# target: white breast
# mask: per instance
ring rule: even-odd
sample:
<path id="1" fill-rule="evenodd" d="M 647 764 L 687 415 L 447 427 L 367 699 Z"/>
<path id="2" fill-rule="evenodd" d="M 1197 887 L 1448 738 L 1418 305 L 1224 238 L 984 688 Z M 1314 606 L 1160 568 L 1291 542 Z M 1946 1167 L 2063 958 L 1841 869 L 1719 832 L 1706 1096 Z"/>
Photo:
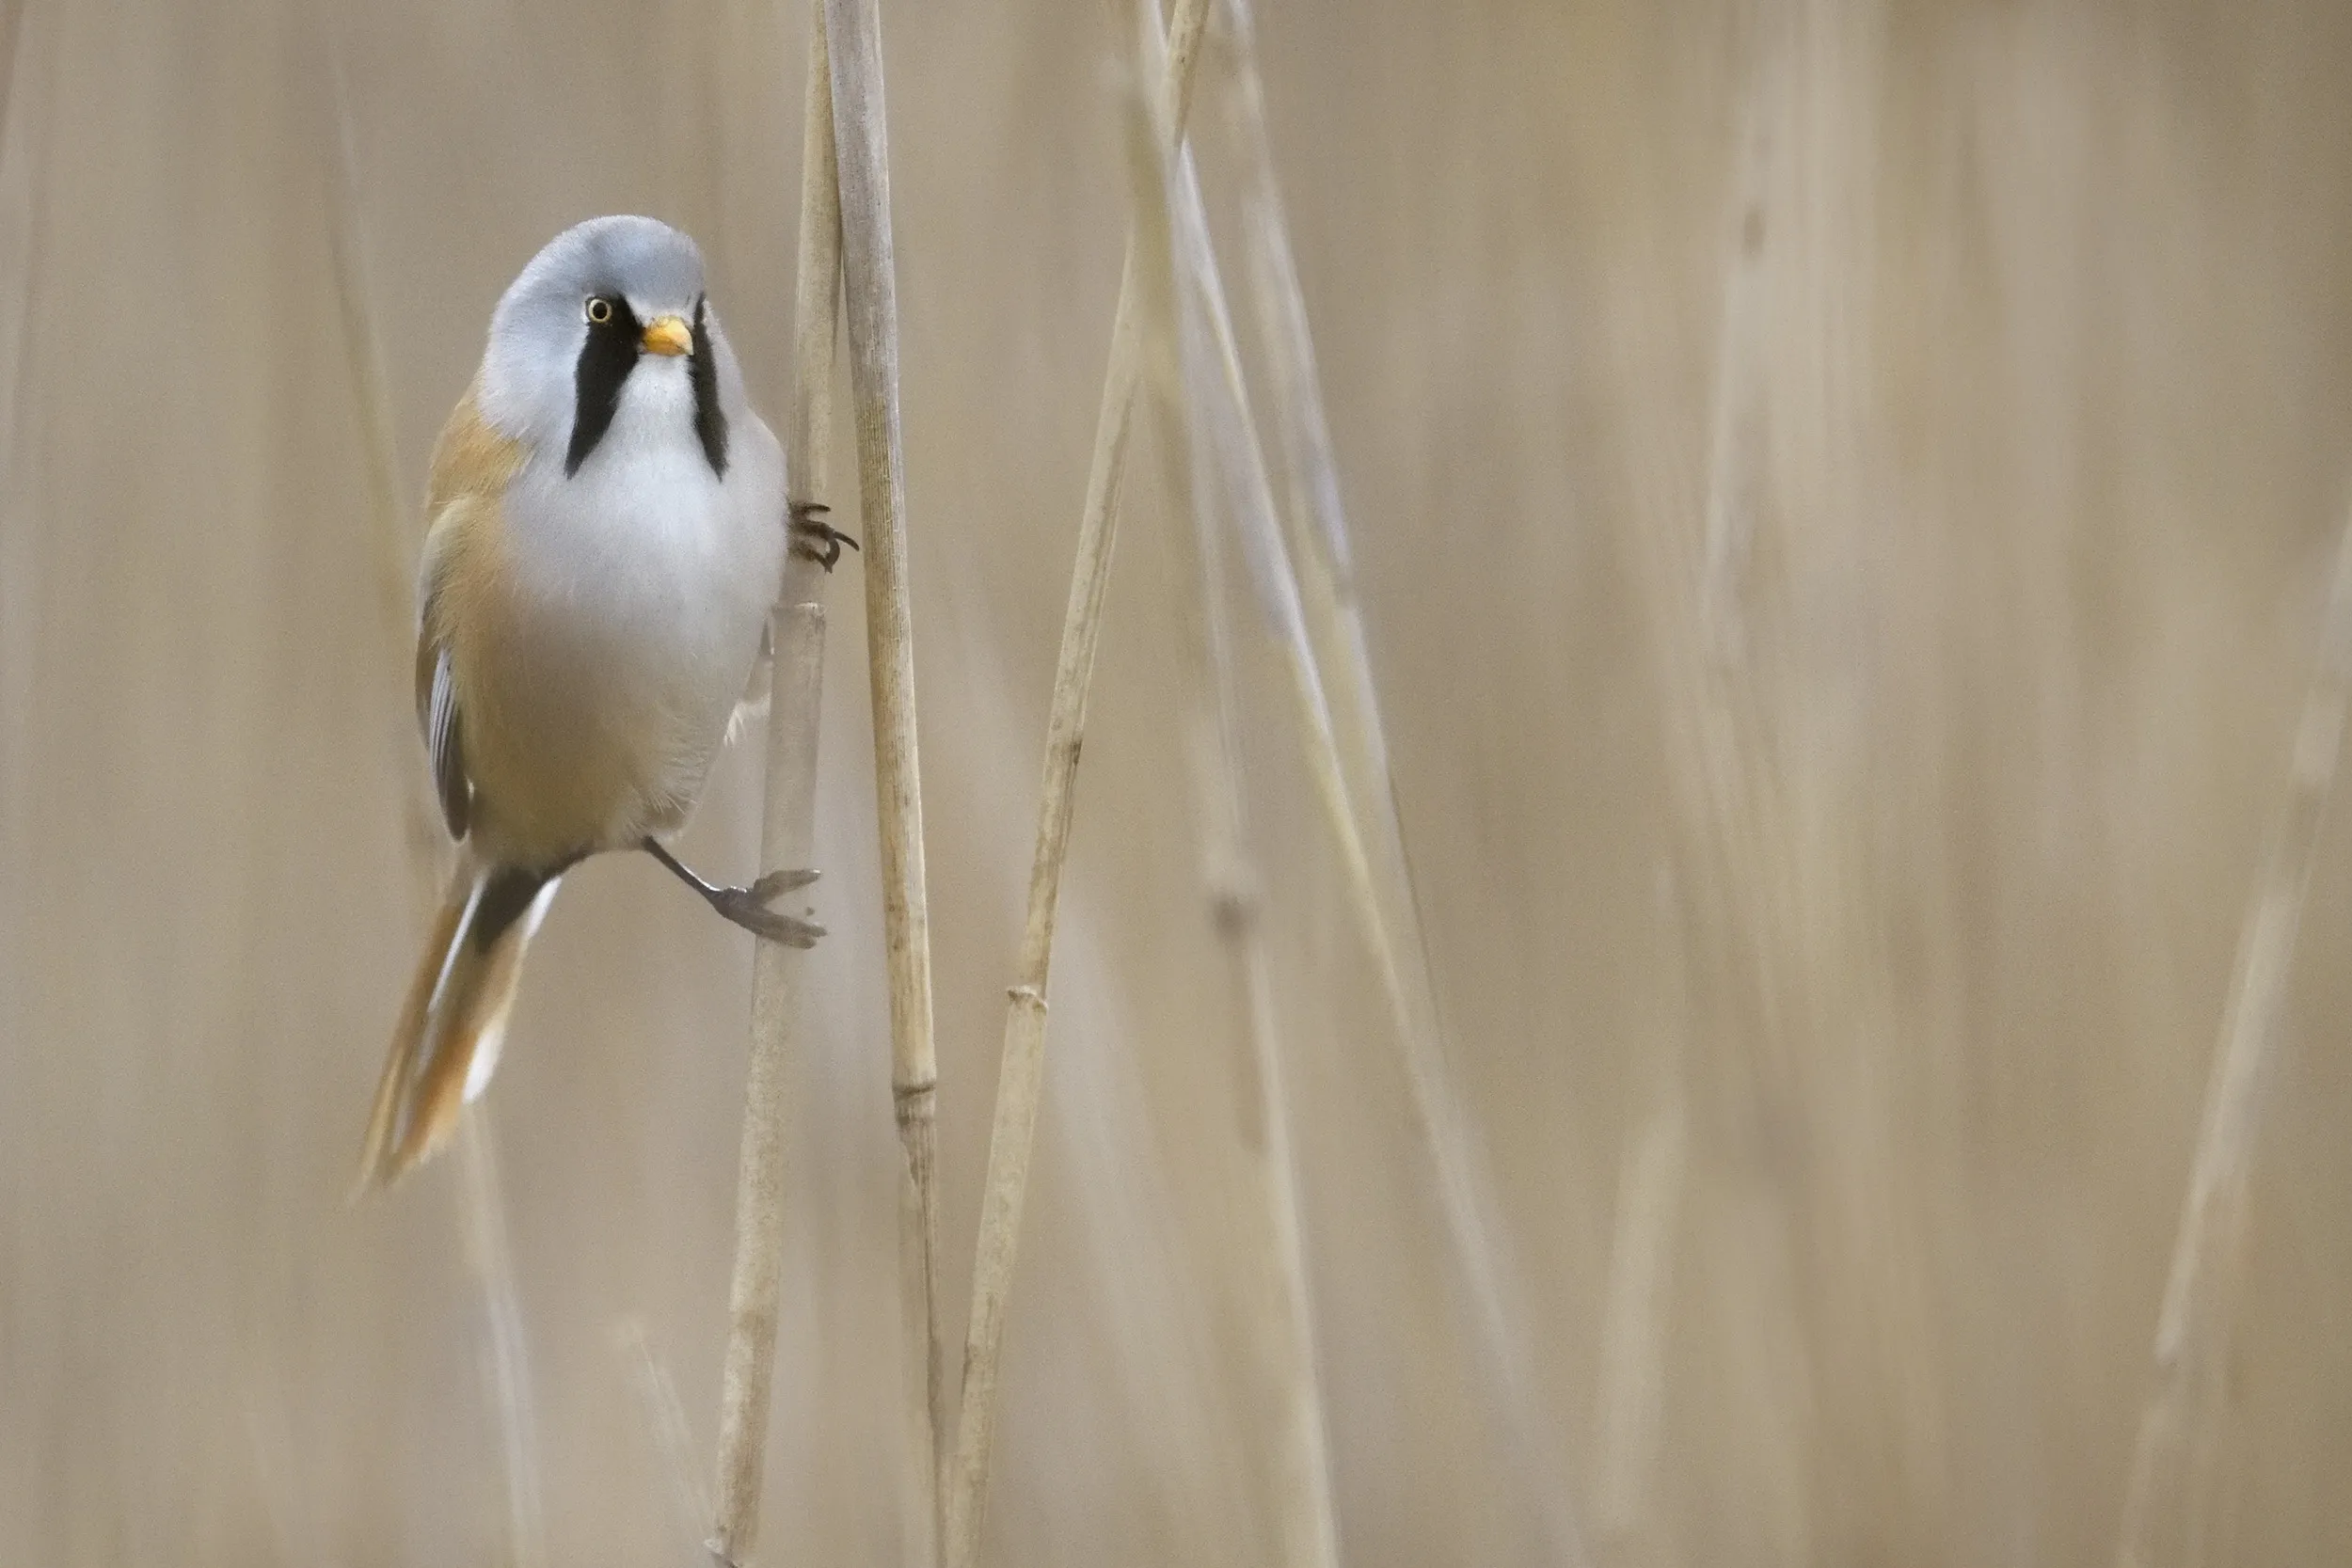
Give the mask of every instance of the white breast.
<path id="1" fill-rule="evenodd" d="M 747 411 L 731 425 L 726 474 L 715 475 L 693 430 L 686 359 L 647 356 L 630 372 L 612 426 L 575 475 L 563 473 L 563 452 L 550 447 L 536 453 L 509 489 L 504 519 L 524 650 L 504 710 L 546 715 L 535 736 L 512 737 L 533 748 L 548 767 L 614 781 L 600 848 L 675 827 L 692 804 L 757 654 L 763 624 L 777 589 L 786 537 L 781 457 L 771 433 Z"/>

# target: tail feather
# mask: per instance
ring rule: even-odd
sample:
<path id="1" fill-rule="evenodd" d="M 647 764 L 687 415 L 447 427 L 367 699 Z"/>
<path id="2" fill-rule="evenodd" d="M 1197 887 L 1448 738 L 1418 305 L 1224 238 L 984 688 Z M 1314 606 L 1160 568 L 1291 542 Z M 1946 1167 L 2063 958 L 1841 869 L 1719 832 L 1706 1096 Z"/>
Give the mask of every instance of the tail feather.
<path id="1" fill-rule="evenodd" d="M 385 1187 L 435 1152 L 449 1136 L 464 1105 L 481 1095 L 495 1069 L 520 973 L 523 952 L 553 896 L 558 879 L 516 868 L 460 865 L 437 913 L 388 1053 L 363 1143 L 358 1191 Z"/>

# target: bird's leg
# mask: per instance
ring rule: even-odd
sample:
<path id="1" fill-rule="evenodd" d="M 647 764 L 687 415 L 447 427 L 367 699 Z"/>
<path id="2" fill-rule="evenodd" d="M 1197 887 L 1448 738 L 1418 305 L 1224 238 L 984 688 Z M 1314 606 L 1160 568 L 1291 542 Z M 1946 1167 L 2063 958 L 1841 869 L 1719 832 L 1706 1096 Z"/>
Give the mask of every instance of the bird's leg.
<path id="1" fill-rule="evenodd" d="M 838 562 L 843 545 L 854 550 L 861 548 L 856 539 L 822 521 L 829 509 L 821 503 L 797 501 L 789 503 L 789 530 L 792 553 L 816 562 L 827 572 L 831 572 Z"/>
<path id="2" fill-rule="evenodd" d="M 768 873 L 747 887 L 713 885 L 683 863 L 657 840 L 648 835 L 641 847 L 675 875 L 701 895 L 719 914 L 765 940 L 801 948 L 812 947 L 826 928 L 809 921 L 779 913 L 766 907 L 772 899 L 816 880 L 819 873 L 806 869 L 787 869 Z"/>

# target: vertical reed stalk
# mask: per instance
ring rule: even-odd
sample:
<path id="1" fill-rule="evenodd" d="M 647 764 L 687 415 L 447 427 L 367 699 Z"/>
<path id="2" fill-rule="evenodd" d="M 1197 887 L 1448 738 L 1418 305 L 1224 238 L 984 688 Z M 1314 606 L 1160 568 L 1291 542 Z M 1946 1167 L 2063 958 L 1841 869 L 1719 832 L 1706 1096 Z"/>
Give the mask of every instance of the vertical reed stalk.
<path id="1" fill-rule="evenodd" d="M 1347 875 L 1351 900 L 1404 1053 L 1415 1111 L 1432 1159 L 1440 1208 L 1487 1381 L 1509 1426 L 1508 1447 L 1556 1560 L 1581 1561 L 1583 1539 L 1568 1489 L 1565 1444 L 1541 1404 L 1527 1350 L 1532 1338 L 1515 1318 L 1506 1249 L 1491 1197 L 1492 1185 L 1444 1065 L 1426 956 L 1409 879 L 1360 621 L 1342 588 L 1345 536 L 1326 436 L 1320 459 L 1305 433 L 1327 428 L 1261 118 L 1254 118 L 1260 173 L 1250 204 L 1266 337 L 1290 343 L 1278 390 L 1293 409 L 1283 423 L 1303 444 L 1289 456 L 1303 497 L 1328 497 L 1311 536 L 1301 519 L 1284 531 L 1248 397 L 1231 316 L 1191 161 L 1179 158 L 1174 245 L 1215 354 L 1212 382 L 1231 412 L 1215 423 L 1244 548 L 1288 672 L 1306 763 Z M 1327 658 L 1345 667 L 1359 762 L 1352 784 L 1348 752 L 1321 673 Z M 1303 591 L 1289 537 L 1307 539 L 1297 550 L 1313 583 Z M 1236 26 L 1237 52 L 1248 61 L 1248 34 Z"/>
<path id="2" fill-rule="evenodd" d="M 1653 1516 L 1650 1496 L 1661 1416 L 1669 1305 L 1672 1300 L 1675 1246 L 1688 1164 L 1688 1118 L 1680 1092 L 1671 1087 L 1661 1094 L 1629 1138 L 1622 1157 L 1601 1334 L 1596 1449 L 1595 1511 L 1605 1554 L 1626 1561 Z"/>
<path id="3" fill-rule="evenodd" d="M 1722 291 L 1711 387 L 1702 533 L 1693 623 L 1701 644 L 1695 666 L 1709 715 L 1726 715 L 1746 653 L 1740 594 L 1755 527 L 1756 337 L 1760 305 L 1773 124 L 1785 46 L 1778 36 L 1779 7 L 1753 6 L 1758 36 L 1751 45 L 1733 189 L 1724 237 Z M 1648 1500 L 1663 1397 L 1663 1366 L 1675 1243 L 1688 1173 L 1688 1113 L 1679 1035 L 1670 1060 L 1656 1065 L 1652 1106 L 1626 1148 L 1621 1173 L 1602 1344 L 1596 1509 L 1612 1551 L 1621 1556 L 1653 1517 Z M 1717 749 L 1708 771 L 1719 780 L 1736 777 L 1743 763 L 1729 746 L 1728 718 L 1705 725 Z M 1677 882 L 1670 907 L 1687 951 L 1697 941 L 1686 895 Z"/>
<path id="4" fill-rule="evenodd" d="M 509 1568 L 544 1568 L 548 1560 L 541 1493 L 527 1341 L 507 1231 L 496 1142 L 484 1108 L 476 1104 L 460 1116 L 459 1138 L 468 1258 L 484 1296 L 487 1318 L 485 1378 L 496 1401 L 506 1483 L 508 1559 Z"/>
<path id="5" fill-rule="evenodd" d="M 827 0 L 851 376 L 860 471 L 869 661 L 893 1050 L 893 1096 L 904 1161 L 899 1186 L 899 1260 L 905 1391 L 902 1463 L 912 1486 L 905 1523 L 907 1561 L 930 1568 L 939 1554 L 945 1369 L 937 1306 L 935 1138 L 936 1074 L 904 498 L 904 463 L 898 403 L 898 354 L 885 109 L 878 0 Z"/>
<path id="6" fill-rule="evenodd" d="M 1243 1006 L 1248 1074 L 1255 1090 L 1243 1140 L 1255 1203 L 1254 1305 L 1265 1377 L 1277 1412 L 1269 1485 L 1276 1512 L 1278 1562 L 1284 1568 L 1338 1568 L 1340 1553 L 1327 1423 L 1304 1250 L 1298 1188 L 1269 959 L 1260 929 L 1262 908 L 1249 882 L 1238 888 L 1211 887 L 1211 898 Z M 1230 664 L 1220 667 L 1218 717 L 1231 727 L 1233 701 Z M 1245 848 L 1236 863 L 1247 875 L 1249 864 Z"/>
<path id="7" fill-rule="evenodd" d="M 2227 1354 L 2240 1281 L 2251 1168 L 2276 1056 L 2297 929 L 2352 693 L 2352 520 L 2348 518 L 2325 610 L 2317 662 L 2296 734 L 2281 812 L 2271 831 L 2245 919 L 2157 1330 L 2151 1386 L 2139 1423 L 2118 1545 L 2118 1568 L 2150 1568 L 2158 1559 L 2157 1513 L 2169 1499 L 2185 1505 L 2193 1531 L 2201 1519 L 2214 1444 L 2206 1444 L 2204 1464 L 2182 1464 L 2193 1417 L 2217 1420 L 2208 1392 Z"/>
<path id="8" fill-rule="evenodd" d="M 35 682 L 34 636 L 40 626 L 41 533 L 30 513 L 37 494 L 24 433 L 23 380 L 48 245 L 48 165 L 56 110 L 54 26 L 29 48 L 23 43 L 24 3 L 10 11 L 8 55 L 0 92 L 0 735 L 29 735 Z M 0 745 L 0 863 L 23 864 L 16 852 L 35 830 L 30 820 L 35 747 Z M 30 915 L 17 899 L 0 909 L 0 992 L 17 996 L 24 990 L 8 971 L 23 947 L 17 934 Z M 20 102 L 12 92 L 19 71 L 40 85 Z M 10 1007 L 0 1001 L 0 1033 L 18 1034 Z"/>
<path id="9" fill-rule="evenodd" d="M 1272 421 L 1285 476 L 1288 506 L 1280 515 L 1296 562 L 1308 624 L 1323 667 L 1337 671 L 1332 718 L 1351 796 L 1369 820 L 1366 841 L 1376 848 L 1385 922 L 1421 960 L 1403 974 L 1426 983 L 1426 956 L 1406 863 L 1385 737 L 1355 583 L 1346 518 L 1308 319 L 1267 129 L 1249 0 L 1228 0 L 1224 12 L 1235 67 L 1226 102 L 1246 163 L 1241 209 L 1249 294 L 1272 387 Z M 1415 999 L 1423 1018 L 1434 1016 L 1434 1003 L 1424 994 Z"/>
<path id="10" fill-rule="evenodd" d="M 1238 743 L 1238 692 L 1224 593 L 1227 577 L 1207 444 L 1193 436 L 1195 409 L 1205 420 L 1210 404 L 1186 394 L 1206 373 L 1208 355 L 1197 310 L 1184 308 L 1168 266 L 1153 287 L 1153 384 L 1176 492 L 1192 525 L 1195 585 L 1191 739 L 1201 831 L 1202 883 L 1231 973 L 1248 1089 L 1239 1131 L 1247 1180 L 1254 1198 L 1243 1221 L 1248 1247 L 1245 1282 L 1255 1357 L 1276 1426 L 1269 1477 L 1280 1568 L 1337 1568 L 1339 1554 L 1323 1396 L 1317 1367 L 1271 970 L 1262 929 L 1261 881 L 1249 845 Z M 1146 170 L 1156 190 L 1153 261 L 1172 260 L 1168 244 L 1175 171 L 1163 154 Z M 1160 153 L 1155 138 L 1141 137 L 1147 151 Z"/>
<path id="11" fill-rule="evenodd" d="M 1676 826 L 1668 917 L 1678 929 L 1684 958 L 1683 1007 L 1667 1060 L 1651 1065 L 1651 1106 L 1624 1156 L 1603 1345 L 1597 1506 L 1613 1557 L 1625 1558 L 1659 1522 L 1652 1499 L 1674 1250 L 1690 1174 L 1688 1083 L 1681 1053 L 1693 1030 L 1723 1020 L 1688 1005 L 1710 986 L 1710 964 L 1737 958 L 1762 1011 L 1757 1067 L 1773 1078 L 1786 1071 L 1783 1041 L 1799 1032 L 1801 960 L 1776 964 L 1769 942 L 1788 928 L 1802 882 L 1788 855 L 1796 812 L 1778 770 L 1761 693 L 1748 663 L 1742 596 L 1757 521 L 1769 234 L 1802 215 L 1768 212 L 1770 194 L 1792 176 L 1789 151 L 1778 143 L 1799 41 L 1797 9 L 1775 0 L 1751 0 L 1741 8 L 1742 79 L 1731 185 L 1721 231 L 1719 289 L 1698 527 L 1689 530 L 1683 486 L 1657 499 L 1654 521 L 1639 531 L 1636 559 L 1646 563 L 1656 610 Z M 1816 1372 L 1820 1331 L 1796 1299 L 1743 1279 L 1744 1297 L 1729 1309 L 1775 1325 L 1804 1353 L 1775 1364 L 1771 1377 L 1792 1433 Z M 1791 1524 L 1781 1531 L 1784 1557 L 1813 1521 L 1804 1509 L 1813 1446 L 1782 1438 Z M 1765 1177 L 1772 1203 L 1800 1213 L 1805 1199 L 1791 1173 L 1775 1168 Z"/>
<path id="12" fill-rule="evenodd" d="M 736 1247 L 723 1384 L 715 1508 L 707 1549 L 719 1563 L 739 1564 L 755 1540 L 770 1411 L 783 1259 L 783 1191 L 789 1063 L 807 1044 L 809 1012 L 802 989 L 807 957 L 796 949 L 761 942 L 755 956 L 751 1055 L 739 1167 Z M 831 80 L 822 0 L 814 0 L 804 103 L 803 177 L 795 299 L 794 367 L 787 433 L 787 474 L 794 498 L 815 499 L 824 494 L 842 254 Z M 773 671 L 769 717 L 761 863 L 764 869 L 807 864 L 813 852 L 825 623 L 820 569 L 797 554 L 790 555 L 771 631 Z"/>
<path id="13" fill-rule="evenodd" d="M 668 1485 L 681 1541 L 691 1543 L 704 1533 L 714 1510 L 695 1477 L 691 1434 L 674 1382 L 657 1355 L 643 1321 L 631 1317 L 617 1326 L 614 1337 L 615 1349 L 627 1357 L 645 1425 Z"/>
<path id="14" fill-rule="evenodd" d="M 6 135 L 8 112 L 15 78 L 14 67 L 24 14 L 29 0 L 0 0 L 0 138 Z"/>
<path id="15" fill-rule="evenodd" d="M 333 277 L 352 396 L 358 421 L 371 533 L 377 568 L 378 608 L 389 668 L 401 673 L 403 701 L 389 707 L 395 778 L 399 779 L 413 903 L 421 918 L 435 906 L 440 895 L 446 835 L 412 736 L 405 686 L 415 631 L 416 529 L 400 486 L 390 397 L 381 344 L 371 308 L 372 289 L 358 212 L 358 153 L 341 51 L 326 21 L 322 20 L 320 48 L 325 58 L 334 126 L 327 201 Z"/>
<path id="16" fill-rule="evenodd" d="M 319 34 L 335 124 L 329 166 L 329 233 L 333 276 L 354 401 L 358 415 L 388 667 L 405 672 L 414 627 L 412 593 L 413 536 L 400 495 L 389 389 L 373 320 L 359 212 L 357 148 L 340 48 L 324 20 Z M 515 1568 L 542 1568 L 548 1560 L 526 1334 L 506 1228 L 495 1143 L 484 1108 L 473 1105 L 460 1118 L 461 1183 L 457 1194 L 469 1260 L 483 1296 L 485 1317 L 484 1372 L 498 1418 L 506 1494 L 507 1560 Z M 395 776 L 410 781 L 402 791 L 413 906 L 421 916 L 431 908 L 440 880 L 443 835 L 404 722 L 395 722 L 395 755 L 411 765 L 396 768 Z"/>
<path id="17" fill-rule="evenodd" d="M 1287 665 L 1310 770 L 1348 874 L 1352 908 L 1362 926 L 1391 1013 L 1401 1033 L 1412 1035 L 1414 1015 L 1384 903 L 1378 895 L 1364 832 L 1351 795 L 1294 562 L 1280 529 L 1270 473 L 1249 401 L 1230 309 L 1207 226 L 1197 173 L 1188 153 L 1178 156 L 1173 181 L 1172 236 L 1177 263 L 1204 342 L 1198 350 L 1199 402 L 1218 469 L 1236 516 L 1246 562 Z"/>
<path id="18" fill-rule="evenodd" d="M 946 1490 L 946 1560 L 950 1568 L 975 1568 L 984 1513 L 1004 1320 L 1025 1196 L 1041 1080 L 1048 981 L 1060 880 L 1067 851 L 1074 784 L 1137 386 L 1142 372 L 1140 213 L 1130 229 L 1049 713 L 1038 829 L 1023 937 L 1007 1020 L 977 1241 L 958 1430 Z M 1168 34 L 1168 64 L 1154 109 L 1163 138 L 1171 146 L 1181 139 L 1208 0 L 1178 0 Z"/>

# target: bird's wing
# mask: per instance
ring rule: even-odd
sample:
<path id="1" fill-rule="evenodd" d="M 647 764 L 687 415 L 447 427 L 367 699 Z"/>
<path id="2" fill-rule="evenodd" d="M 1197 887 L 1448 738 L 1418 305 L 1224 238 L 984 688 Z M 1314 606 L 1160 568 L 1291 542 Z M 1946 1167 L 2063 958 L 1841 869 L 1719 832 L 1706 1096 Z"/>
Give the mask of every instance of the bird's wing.
<path id="1" fill-rule="evenodd" d="M 462 725 L 449 651 L 421 638 L 418 655 L 418 677 L 420 715 L 437 798 L 452 839 L 464 840 L 469 829 L 472 791 L 465 762 Z"/>
<path id="2" fill-rule="evenodd" d="M 495 530 L 504 490 L 523 462 L 521 444 L 492 430 L 481 415 L 471 388 L 453 410 L 435 446 L 427 499 L 428 528 L 420 572 L 420 626 L 414 668 L 415 704 L 445 822 L 453 839 L 464 839 L 469 829 L 472 791 L 465 762 L 462 712 L 452 653 L 453 625 L 464 618 L 452 616 L 453 580 L 467 578 L 458 562 Z"/>

